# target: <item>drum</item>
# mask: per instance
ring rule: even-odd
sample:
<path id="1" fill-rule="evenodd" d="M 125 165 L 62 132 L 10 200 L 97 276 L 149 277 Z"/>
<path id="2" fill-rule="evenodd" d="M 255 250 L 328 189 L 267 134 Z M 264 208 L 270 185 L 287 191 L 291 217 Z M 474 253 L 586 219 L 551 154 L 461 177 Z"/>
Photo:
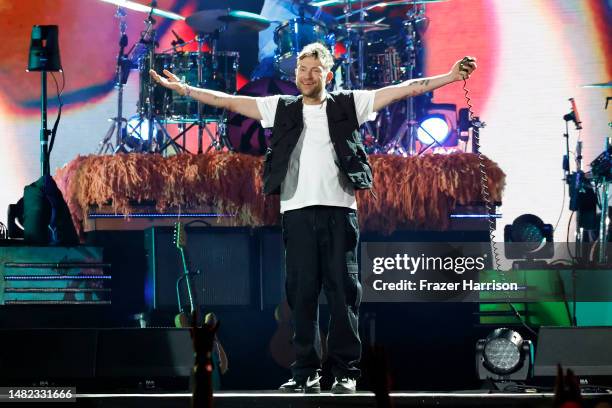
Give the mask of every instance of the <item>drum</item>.
<path id="1" fill-rule="evenodd" d="M 263 155 L 268 147 L 267 141 L 271 134 L 271 129 L 263 129 L 259 121 L 251 119 L 236 113 L 229 113 L 227 120 L 226 127 L 227 132 L 225 142 L 230 150 L 255 155 Z M 262 78 L 248 83 L 236 93 L 239 95 L 254 96 L 285 95 L 298 95 L 299 91 L 294 83 L 278 79 L 270 78 Z"/>
<path id="2" fill-rule="evenodd" d="M 275 29 L 274 36 L 274 41 L 277 46 L 275 60 L 277 68 L 281 73 L 290 77 L 295 76 L 295 72 L 297 56 L 305 45 L 316 42 L 327 44 L 327 38 L 328 32 L 326 27 L 321 23 L 311 19 L 305 18 L 297 18 L 288 21 L 282 24 Z"/>
<path id="3" fill-rule="evenodd" d="M 232 94 L 236 92 L 236 80 L 240 55 L 236 52 L 217 52 L 216 65 L 211 53 L 203 53 L 199 55 L 194 51 L 193 53 L 164 54 L 154 54 L 153 69 L 160 74 L 165 69 L 169 70 L 190 85 L 198 86 L 198 58 L 201 58 L 202 72 L 202 82 L 201 86 L 207 89 L 217 90 Z M 147 116 L 151 109 L 153 114 L 167 121 L 194 121 L 198 118 L 197 103 L 191 98 L 180 95 L 160 86 L 154 85 L 152 99 L 150 93 L 151 78 L 148 72 L 150 66 L 148 58 L 143 58 L 140 65 L 140 90 L 138 108 L 140 114 Z M 202 104 L 203 117 L 213 117 L 219 115 L 219 109 Z"/>
<path id="4" fill-rule="evenodd" d="M 397 83 L 402 80 L 404 73 L 404 68 L 402 62 L 401 55 L 394 46 L 388 46 L 381 50 L 372 50 L 368 49 L 368 53 L 366 56 L 365 77 L 364 86 L 367 88 L 377 88 Z"/>

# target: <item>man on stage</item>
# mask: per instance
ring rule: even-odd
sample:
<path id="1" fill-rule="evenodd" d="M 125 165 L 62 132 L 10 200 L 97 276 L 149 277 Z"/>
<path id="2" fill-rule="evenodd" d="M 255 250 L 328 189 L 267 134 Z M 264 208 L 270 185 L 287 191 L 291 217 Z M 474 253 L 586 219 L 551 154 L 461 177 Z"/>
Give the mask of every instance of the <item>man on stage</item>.
<path id="1" fill-rule="evenodd" d="M 280 194 L 283 238 L 285 245 L 287 298 L 293 314 L 295 326 L 294 337 L 296 360 L 292 366 L 292 379 L 280 387 L 281 391 L 313 393 L 320 392 L 321 345 L 318 320 L 318 300 L 321 288 L 325 291 L 330 313 L 329 332 L 327 338 L 328 359 L 335 379 L 332 393 L 354 393 L 360 372 L 361 345 L 358 329 L 358 314 L 361 297 L 357 260 L 357 247 L 359 236 L 355 190 L 372 188 L 372 174 L 358 129 L 371 114 L 394 102 L 421 94 L 469 77 L 476 68 L 475 59 L 468 57 L 456 62 L 447 74 L 411 80 L 375 90 L 340 91 L 328 93 L 325 88 L 332 79 L 333 56 L 321 43 L 308 44 L 300 53 L 296 70 L 296 83 L 302 95 L 257 97 L 230 95 L 222 92 L 198 88 L 183 83 L 169 71 L 164 71 L 165 78 L 151 70 L 152 79 L 161 85 L 206 104 L 230 110 L 260 121 L 263 127 L 273 127 L 273 133 L 266 153 L 263 178 L 265 194 Z"/>

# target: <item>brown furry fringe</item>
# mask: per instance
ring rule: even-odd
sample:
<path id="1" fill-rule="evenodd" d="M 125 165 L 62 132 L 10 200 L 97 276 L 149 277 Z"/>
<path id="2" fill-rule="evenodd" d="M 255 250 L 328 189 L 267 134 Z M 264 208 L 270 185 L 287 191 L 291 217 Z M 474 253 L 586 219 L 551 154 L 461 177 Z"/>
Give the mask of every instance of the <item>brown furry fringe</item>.
<path id="1" fill-rule="evenodd" d="M 89 207 L 111 204 L 114 210 L 127 216 L 134 210 L 129 203 L 153 201 L 158 211 L 173 209 L 195 209 L 211 205 L 217 212 L 237 214 L 232 221 L 234 225 L 251 226 L 271 225 L 278 223 L 279 201 L 277 196 L 264 197 L 261 175 L 263 168 L 262 158 L 237 153 L 212 152 L 200 155 L 182 154 L 167 158 L 148 154 L 119 154 L 112 156 L 80 156 L 56 172 L 55 179 L 67 202 L 78 231 L 83 232 L 83 221 Z M 364 230 L 376 230 L 387 234 L 399 229 L 416 229 L 439 230 L 447 228 L 449 224 L 448 214 L 458 205 L 481 201 L 481 185 L 478 157 L 473 154 L 432 155 L 405 158 L 396 156 L 374 155 L 369 157 L 373 170 L 376 199 L 365 191 L 357 192 L 360 223 Z M 500 202 L 506 176 L 495 163 L 485 158 L 484 162 L 489 181 L 488 185 L 492 200 Z"/>

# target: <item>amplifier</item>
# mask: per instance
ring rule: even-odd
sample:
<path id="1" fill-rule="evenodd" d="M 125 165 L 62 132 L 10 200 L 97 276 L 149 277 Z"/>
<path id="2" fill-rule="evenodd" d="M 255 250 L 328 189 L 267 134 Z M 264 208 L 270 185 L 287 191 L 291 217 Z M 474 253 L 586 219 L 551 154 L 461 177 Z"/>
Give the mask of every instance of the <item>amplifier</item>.
<path id="1" fill-rule="evenodd" d="M 589 377 L 594 376 L 612 376 L 612 355 L 611 351 L 612 339 L 612 327 L 608 326 L 598 327 L 541 327 L 539 331 L 534 368 L 534 376 L 557 376 L 557 363 L 565 369 L 571 368 L 576 375 Z"/>
<path id="2" fill-rule="evenodd" d="M 251 306 L 259 304 L 260 296 L 258 252 L 252 229 L 239 227 L 186 227 L 187 239 L 186 247 L 193 271 L 199 270 L 199 274 L 193 277 L 193 289 L 199 303 L 203 306 Z M 177 280 L 184 272 L 179 252 L 173 241 L 173 227 L 154 227 L 145 230 L 145 248 L 148 265 L 145 284 L 145 302 L 150 310 L 167 311 L 178 311 L 177 292 Z M 185 284 L 181 283 L 180 292 L 184 303 L 186 298 Z"/>

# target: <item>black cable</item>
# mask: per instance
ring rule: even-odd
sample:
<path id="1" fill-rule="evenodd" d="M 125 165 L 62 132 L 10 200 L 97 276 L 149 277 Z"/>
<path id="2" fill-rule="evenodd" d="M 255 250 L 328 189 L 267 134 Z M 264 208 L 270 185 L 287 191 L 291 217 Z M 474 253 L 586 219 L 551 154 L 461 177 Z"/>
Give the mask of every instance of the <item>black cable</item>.
<path id="1" fill-rule="evenodd" d="M 186 223 L 185 222 L 185 227 L 189 226 L 193 224 L 198 223 L 202 224 L 207 227 L 210 227 L 211 225 L 210 223 L 204 220 L 200 219 L 196 219 Z"/>
<path id="2" fill-rule="evenodd" d="M 521 391 L 530 390 L 535 390 L 538 392 L 554 392 L 554 387 L 537 386 L 522 384 L 509 384 L 503 388 L 504 393 L 505 392 Z"/>
<path id="3" fill-rule="evenodd" d="M 573 265 L 576 263 L 576 257 L 572 254 L 571 249 L 569 243 L 569 239 L 571 223 L 574 215 L 575 211 L 571 211 L 569 220 L 567 225 L 566 238 L 566 244 L 567 250 Z"/>
<path id="4" fill-rule="evenodd" d="M 566 188 L 567 182 L 565 181 L 563 181 L 563 196 L 562 200 L 561 209 L 557 220 L 554 228 L 553 229 L 553 233 L 556 231 L 561 218 L 564 211 L 565 200 L 566 196 Z"/>
<path id="5" fill-rule="evenodd" d="M 55 138 L 57 131 L 61 118 L 63 103 L 62 94 L 64 90 L 66 81 L 65 80 L 65 75 L 63 70 L 61 70 L 62 76 L 62 86 L 60 90 L 59 84 L 56 77 L 55 78 L 54 72 L 51 72 L 51 75 L 55 83 L 57 95 L 58 103 L 59 107 L 58 108 L 58 114 L 54 123 L 51 134 L 50 141 L 47 154 L 50 155 L 52 151 L 54 144 Z"/>
<path id="6" fill-rule="evenodd" d="M 480 137 L 478 129 L 478 138 L 473 138 L 473 145 L 475 146 L 479 163 L 479 168 L 480 174 L 482 198 L 485 204 L 486 213 L 488 217 L 489 235 L 495 270 L 501 273 L 502 281 L 505 281 L 505 274 L 501 270 L 501 262 L 500 257 L 495 240 L 495 221 L 491 214 L 493 213 L 494 209 L 491 202 L 491 198 L 488 183 L 488 177 L 484 161 L 484 157 L 480 149 Z M 468 109 L 470 123 L 474 128 L 475 116 L 472 109 L 473 107 L 467 86 L 467 80 L 464 76 L 463 85 L 464 95 Z M 524 320 L 514 305 L 510 302 L 506 302 L 515 316 L 524 328 L 537 337 L 536 331 L 529 326 Z"/>

